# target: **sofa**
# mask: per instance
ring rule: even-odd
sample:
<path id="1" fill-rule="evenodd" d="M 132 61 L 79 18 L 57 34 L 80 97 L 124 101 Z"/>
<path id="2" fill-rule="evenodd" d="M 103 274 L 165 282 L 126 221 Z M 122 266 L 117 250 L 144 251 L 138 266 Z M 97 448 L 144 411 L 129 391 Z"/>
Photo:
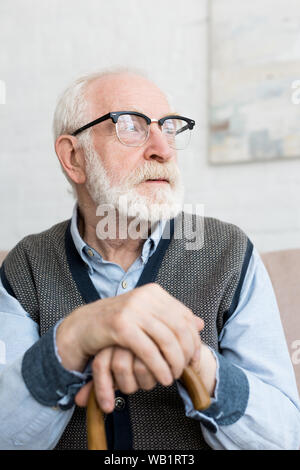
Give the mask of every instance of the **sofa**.
<path id="1" fill-rule="evenodd" d="M 271 279 L 279 307 L 282 323 L 288 347 L 292 361 L 296 377 L 299 395 L 300 395 L 300 249 L 292 249 L 273 252 L 263 253 L 262 258 Z"/>
<path id="2" fill-rule="evenodd" d="M 262 258 L 271 279 L 279 307 L 282 322 L 290 354 L 295 372 L 299 394 L 300 394 L 300 249 L 292 249 L 273 252 L 263 253 Z M 0 266 L 7 253 L 0 251 Z"/>

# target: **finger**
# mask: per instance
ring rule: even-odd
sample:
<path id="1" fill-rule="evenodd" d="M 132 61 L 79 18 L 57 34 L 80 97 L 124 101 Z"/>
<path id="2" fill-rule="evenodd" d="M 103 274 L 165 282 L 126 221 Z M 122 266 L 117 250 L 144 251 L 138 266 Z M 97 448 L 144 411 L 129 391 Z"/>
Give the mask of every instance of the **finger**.
<path id="1" fill-rule="evenodd" d="M 204 320 L 199 317 L 195 315 L 194 316 L 192 320 L 193 321 L 196 328 L 199 332 L 203 330 L 204 326 Z"/>
<path id="2" fill-rule="evenodd" d="M 134 327 L 126 333 L 126 347 L 134 352 L 137 357 L 141 359 L 153 374 L 156 380 L 164 385 L 169 385 L 173 382 L 174 378 L 179 378 L 185 365 L 185 358 L 181 347 L 174 333 L 162 322 L 152 316 L 146 317 L 145 315 L 139 329 Z"/>
<path id="3" fill-rule="evenodd" d="M 181 302 L 159 287 L 154 289 L 152 302 L 154 302 L 153 315 L 160 321 L 170 328 L 178 339 L 183 351 L 185 359 L 185 366 L 190 362 L 191 358 L 195 351 L 199 346 L 199 332 L 204 326 L 203 320 L 198 317 L 188 308 Z"/>
<path id="4" fill-rule="evenodd" d="M 111 361 L 113 353 L 113 347 L 107 347 L 96 354 L 92 364 L 94 387 L 95 385 L 95 392 L 96 398 L 100 407 L 104 413 L 111 413 L 114 408 L 114 401 L 115 397 L 114 390 L 114 382 L 111 370 Z"/>
<path id="5" fill-rule="evenodd" d="M 145 365 L 139 358 L 135 357 L 133 365 L 133 369 L 136 379 L 140 389 L 146 390 L 150 390 L 155 387 L 156 383 L 157 383 L 153 375 Z"/>
<path id="6" fill-rule="evenodd" d="M 196 347 L 198 347 L 199 335 L 193 323 L 178 315 L 178 317 L 168 321 L 168 325 L 164 321 L 160 321 L 157 323 L 150 318 L 144 320 L 147 332 L 157 341 L 159 341 L 159 346 L 171 368 L 174 378 L 178 379 L 182 373 L 183 369 L 190 361 L 195 351 Z"/>
<path id="7" fill-rule="evenodd" d="M 199 335 L 198 333 L 204 329 L 204 323 L 203 319 L 194 314 L 191 309 L 187 307 L 181 302 L 174 298 L 172 298 L 174 305 L 175 312 L 172 316 L 172 319 L 169 315 L 165 317 L 168 322 L 173 322 L 175 325 L 175 327 L 178 326 L 178 320 L 176 316 L 178 315 L 178 318 L 183 317 L 187 322 L 192 331 L 195 342 L 195 344 L 199 344 L 197 340 Z M 175 306 L 177 307 L 175 310 Z"/>
<path id="8" fill-rule="evenodd" d="M 192 332 L 194 344 L 194 351 L 191 360 L 193 360 L 193 357 L 196 361 L 199 359 L 201 347 L 201 338 L 199 333 L 204 327 L 204 321 L 195 315 L 192 319 L 192 323 L 191 327 L 194 331 Z"/>
<path id="9" fill-rule="evenodd" d="M 200 339 L 198 350 L 197 348 L 191 360 L 189 365 L 194 366 L 194 365 L 199 363 L 201 356 L 201 351 L 202 347 L 201 345 L 201 341 Z"/>
<path id="10" fill-rule="evenodd" d="M 134 356 L 132 352 L 127 349 L 119 347 L 114 347 L 112 360 L 111 363 L 111 370 L 112 370 L 115 382 L 115 387 L 124 393 L 129 394 L 136 392 L 138 390 L 139 386 L 136 380 L 133 372 L 133 368 Z"/>
<path id="11" fill-rule="evenodd" d="M 121 338 L 120 336 L 120 342 L 122 342 L 122 346 L 130 350 L 138 357 L 142 360 L 153 374 L 157 382 L 160 382 L 161 384 L 166 386 L 171 384 L 174 379 L 170 366 L 164 357 L 155 341 L 149 335 L 144 332 L 142 328 L 137 325 L 123 324 L 123 333 Z"/>
<path id="12" fill-rule="evenodd" d="M 90 392 L 93 385 L 93 381 L 90 381 L 79 390 L 79 391 L 75 396 L 74 402 L 80 407 L 85 407 L 87 406 Z"/>
<path id="13" fill-rule="evenodd" d="M 189 350 L 187 350 L 186 359 L 188 365 L 192 358 L 195 353 L 201 348 L 201 340 L 199 332 L 204 328 L 204 321 L 200 318 L 197 316 L 193 314 L 189 315 L 185 315 L 185 316 L 187 322 L 187 326 L 190 330 L 190 332 L 192 337 L 193 345 L 193 349 L 192 346 L 192 342 L 191 344 L 191 348 L 192 354 L 188 357 Z M 186 341 L 186 338 L 185 339 L 183 335 L 182 341 Z M 185 333 L 187 333 L 186 337 L 189 337 L 188 336 L 188 332 Z"/>
<path id="14" fill-rule="evenodd" d="M 198 350 L 193 357 L 189 365 L 193 368 L 194 372 L 200 376 L 200 378 L 202 374 L 201 371 L 201 363 L 202 347 Z"/>

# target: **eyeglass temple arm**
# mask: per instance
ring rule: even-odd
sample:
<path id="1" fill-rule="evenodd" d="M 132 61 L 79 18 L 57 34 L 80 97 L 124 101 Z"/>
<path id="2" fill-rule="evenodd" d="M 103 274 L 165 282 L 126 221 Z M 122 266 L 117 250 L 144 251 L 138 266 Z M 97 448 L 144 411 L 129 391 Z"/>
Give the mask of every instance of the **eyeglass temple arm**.
<path id="1" fill-rule="evenodd" d="M 110 118 L 111 118 L 111 113 L 109 113 L 89 123 L 78 129 L 70 135 L 75 136 L 81 132 L 93 126 Z"/>
<path id="2" fill-rule="evenodd" d="M 175 135 L 177 135 L 181 133 L 190 128 L 189 125 L 186 125 L 181 128 L 177 130 L 176 131 Z"/>

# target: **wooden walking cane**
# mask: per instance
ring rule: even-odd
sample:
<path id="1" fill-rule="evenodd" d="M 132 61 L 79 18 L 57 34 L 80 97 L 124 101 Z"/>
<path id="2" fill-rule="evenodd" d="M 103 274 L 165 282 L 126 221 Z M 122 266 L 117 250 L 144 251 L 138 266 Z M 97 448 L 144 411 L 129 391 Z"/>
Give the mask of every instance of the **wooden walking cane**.
<path id="1" fill-rule="evenodd" d="M 95 397 L 94 387 L 93 386 L 88 400 L 87 419 L 88 443 L 88 450 L 107 450 L 107 445 L 104 420 L 102 411 L 99 407 Z M 202 410 L 208 408 L 210 404 L 210 398 L 206 389 L 200 377 L 196 373 L 192 367 L 188 366 L 184 370 L 180 379 L 187 390 L 194 406 L 195 410 Z"/>

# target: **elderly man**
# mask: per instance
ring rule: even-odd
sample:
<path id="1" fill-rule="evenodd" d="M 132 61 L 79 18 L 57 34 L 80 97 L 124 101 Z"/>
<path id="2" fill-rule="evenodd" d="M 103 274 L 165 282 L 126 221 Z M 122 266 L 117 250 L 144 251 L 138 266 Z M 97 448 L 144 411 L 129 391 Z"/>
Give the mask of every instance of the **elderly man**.
<path id="1" fill-rule="evenodd" d="M 88 76 L 78 80 L 67 89 L 58 103 L 54 121 L 55 149 L 64 173 L 73 187 L 77 200 L 71 220 L 60 223 L 40 234 L 27 236 L 9 253 L 2 266 L 0 292 L 1 341 L 6 345 L 6 362 L 0 365 L 0 448 L 5 449 L 86 449 L 85 407 L 92 382 L 99 403 L 106 415 L 105 424 L 109 449 L 298 449 L 300 438 L 299 404 L 295 381 L 271 284 L 257 252 L 245 234 L 238 227 L 210 218 L 203 218 L 203 245 L 189 250 L 183 236 L 175 237 L 179 218 L 198 224 L 200 217 L 181 213 L 183 190 L 177 163 L 177 151 L 187 145 L 195 121 L 174 113 L 162 91 L 146 78 L 133 72 L 116 71 Z M 211 396 L 211 405 L 204 411 L 196 411 L 180 379 L 183 368 L 192 363 Z"/>

